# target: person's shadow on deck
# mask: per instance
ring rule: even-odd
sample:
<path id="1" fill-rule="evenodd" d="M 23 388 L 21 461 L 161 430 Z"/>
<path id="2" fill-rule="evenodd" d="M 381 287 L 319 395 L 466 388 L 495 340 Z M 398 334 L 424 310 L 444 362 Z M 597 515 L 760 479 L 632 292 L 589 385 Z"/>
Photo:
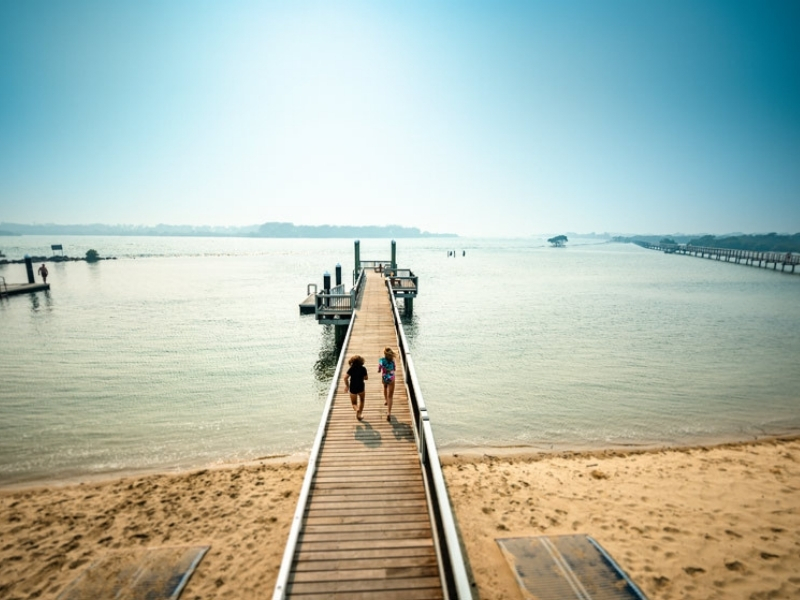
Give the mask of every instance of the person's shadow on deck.
<path id="1" fill-rule="evenodd" d="M 356 440 L 371 448 L 376 448 L 382 445 L 382 438 L 380 432 L 376 430 L 365 420 L 359 423 L 356 427 L 355 436 Z"/>
<path id="2" fill-rule="evenodd" d="M 415 441 L 413 431 L 410 425 L 401 422 L 394 418 L 391 420 L 392 432 L 397 440 L 401 440 L 413 442 Z"/>

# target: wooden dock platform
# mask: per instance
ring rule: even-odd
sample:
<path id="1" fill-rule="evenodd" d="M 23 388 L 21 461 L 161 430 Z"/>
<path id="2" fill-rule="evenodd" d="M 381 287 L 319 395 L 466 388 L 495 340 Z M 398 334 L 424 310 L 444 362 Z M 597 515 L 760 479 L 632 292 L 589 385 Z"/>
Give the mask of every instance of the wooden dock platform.
<path id="1" fill-rule="evenodd" d="M 387 421 L 382 382 L 376 367 L 385 347 L 392 347 L 397 353 L 398 341 L 390 299 L 382 274 L 370 272 L 356 308 L 355 317 L 342 351 L 344 359 L 326 421 L 321 424 L 322 435 L 313 475 L 302 512 L 294 517 L 302 520 L 283 588 L 280 578 L 273 598 L 322 598 L 439 599 L 445 597 L 434 535 L 403 370 L 398 364 L 391 422 Z M 363 356 L 369 374 L 363 420 L 358 422 L 343 382 L 347 358 L 355 354 Z"/>
<path id="2" fill-rule="evenodd" d="M 15 284 L 9 283 L 0 285 L 0 297 L 41 291 L 50 289 L 50 284 L 46 283 L 35 283 Z"/>

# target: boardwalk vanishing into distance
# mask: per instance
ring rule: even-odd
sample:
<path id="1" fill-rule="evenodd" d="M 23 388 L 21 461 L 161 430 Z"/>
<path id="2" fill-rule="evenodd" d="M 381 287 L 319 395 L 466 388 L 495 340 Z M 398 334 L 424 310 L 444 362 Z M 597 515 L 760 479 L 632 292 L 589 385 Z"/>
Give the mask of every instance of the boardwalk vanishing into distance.
<path id="1" fill-rule="evenodd" d="M 730 262 L 763 268 L 770 268 L 777 271 L 780 266 L 780 272 L 796 273 L 795 269 L 800 266 L 800 253 L 746 250 L 694 246 L 686 244 L 654 243 L 636 241 L 635 243 L 643 248 L 663 251 L 668 254 L 676 254 L 691 255 L 696 257 L 712 259 L 719 261 Z M 796 271 L 800 274 L 800 267 Z"/>
<path id="2" fill-rule="evenodd" d="M 470 588 L 429 422 L 401 326 L 391 281 L 382 270 L 358 267 L 356 301 L 305 478 L 273 598 L 349 598 L 412 599 L 471 598 Z M 357 420 L 343 381 L 348 358 L 355 354 L 363 356 L 369 374 L 362 422 Z M 387 345 L 398 353 L 392 420 L 388 421 L 377 363 Z"/>

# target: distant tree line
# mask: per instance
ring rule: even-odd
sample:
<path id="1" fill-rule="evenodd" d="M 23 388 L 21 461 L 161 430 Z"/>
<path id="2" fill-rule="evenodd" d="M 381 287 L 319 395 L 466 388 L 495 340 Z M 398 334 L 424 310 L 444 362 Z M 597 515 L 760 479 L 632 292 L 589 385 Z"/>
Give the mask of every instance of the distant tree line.
<path id="1" fill-rule="evenodd" d="M 423 232 L 416 228 L 396 225 L 376 226 L 335 226 L 331 225 L 313 226 L 297 226 L 291 223 L 269 222 L 263 224 L 238 227 L 173 225 L 161 224 L 154 226 L 108 225 L 99 224 L 77 225 L 61 225 L 53 224 L 29 225 L 10 223 L 1 223 L 0 235 L 97 235 L 120 236 L 233 237 L 298 238 L 380 238 L 459 237 L 455 234 L 449 233 L 440 234 Z"/>
<path id="2" fill-rule="evenodd" d="M 792 235 L 779 235 L 775 232 L 763 235 L 742 235 L 718 238 L 712 235 L 703 236 L 689 241 L 692 246 L 701 246 L 719 248 L 768 252 L 800 252 L 800 233 Z"/>
<path id="3" fill-rule="evenodd" d="M 332 225 L 310 226 L 297 226 L 291 223 L 275 222 L 270 222 L 261 225 L 254 236 L 258 237 L 293 238 L 377 238 L 400 237 L 408 238 L 423 237 L 457 237 L 457 234 L 438 234 L 423 232 L 416 228 L 395 225 L 379 226 L 336 226 Z"/>
<path id="4" fill-rule="evenodd" d="M 688 244 L 699 247 L 707 247 L 768 252 L 800 252 L 800 233 L 789 235 L 773 233 L 767 234 L 742 234 L 719 237 L 712 235 L 706 235 L 698 237 L 684 236 L 636 236 L 626 237 L 618 236 L 611 239 L 616 242 L 631 243 L 639 241 L 654 244 Z"/>

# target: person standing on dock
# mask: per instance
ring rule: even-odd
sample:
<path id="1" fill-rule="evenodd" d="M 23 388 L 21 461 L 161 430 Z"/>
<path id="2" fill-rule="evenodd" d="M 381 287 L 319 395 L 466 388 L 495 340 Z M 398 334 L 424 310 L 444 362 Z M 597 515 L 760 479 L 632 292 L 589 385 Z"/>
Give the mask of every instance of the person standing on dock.
<path id="1" fill-rule="evenodd" d="M 356 418 L 361 422 L 365 401 L 365 382 L 368 378 L 368 374 L 367 370 L 364 366 L 364 359 L 358 355 L 354 355 L 348 361 L 350 367 L 347 371 L 344 380 L 345 386 L 350 395 L 351 403 L 356 413 Z"/>
<path id="2" fill-rule="evenodd" d="M 47 268 L 45 264 L 43 262 L 42 264 L 38 270 L 39 276 L 40 274 L 42 278 L 44 283 L 46 284 L 46 280 L 49 273 Z"/>
<path id="3" fill-rule="evenodd" d="M 391 413 L 393 401 L 393 395 L 395 387 L 395 356 L 394 351 L 389 347 L 384 348 L 384 357 L 379 360 L 379 365 L 378 370 L 382 375 L 382 379 L 384 391 L 385 403 L 387 407 L 387 421 L 391 422 Z"/>

